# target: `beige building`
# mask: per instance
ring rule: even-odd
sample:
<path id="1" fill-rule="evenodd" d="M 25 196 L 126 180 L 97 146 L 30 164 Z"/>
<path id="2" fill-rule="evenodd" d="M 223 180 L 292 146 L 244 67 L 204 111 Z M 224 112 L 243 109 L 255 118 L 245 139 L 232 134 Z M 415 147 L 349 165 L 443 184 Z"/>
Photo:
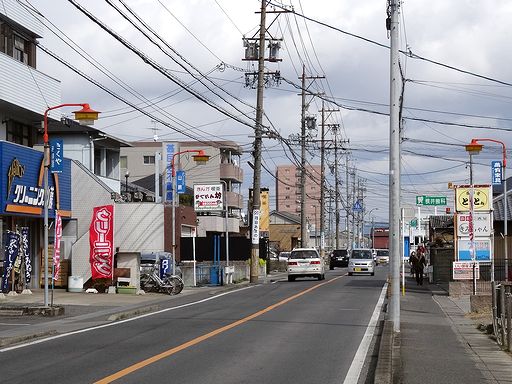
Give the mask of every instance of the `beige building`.
<path id="1" fill-rule="evenodd" d="M 293 165 L 279 165 L 276 171 L 276 210 L 279 212 L 287 212 L 300 216 L 301 212 L 301 176 L 300 167 Z M 317 165 L 306 166 L 306 173 L 305 192 L 306 196 L 305 205 L 305 213 L 309 224 L 314 224 L 315 228 L 320 228 L 320 213 L 321 175 L 321 166 Z"/>

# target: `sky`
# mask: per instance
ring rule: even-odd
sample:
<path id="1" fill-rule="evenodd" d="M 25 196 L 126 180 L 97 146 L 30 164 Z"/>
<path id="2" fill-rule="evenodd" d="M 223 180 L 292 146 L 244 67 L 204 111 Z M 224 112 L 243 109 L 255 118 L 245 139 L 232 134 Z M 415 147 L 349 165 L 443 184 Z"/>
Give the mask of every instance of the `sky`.
<path id="1" fill-rule="evenodd" d="M 102 113 L 96 128 L 128 141 L 151 140 L 155 134 L 162 140 L 234 140 L 244 147 L 241 164 L 245 172 L 244 189 L 252 185 L 253 173 L 247 162 L 252 160 L 256 90 L 246 86 L 245 73 L 257 70 L 257 62 L 244 61 L 243 38 L 257 37 L 261 2 L 253 0 L 87 0 L 19 0 L 39 11 L 47 28 L 39 44 L 65 61 L 65 65 L 39 49 L 37 69 L 62 81 L 62 102 L 87 102 Z M 401 54 L 400 63 L 405 81 L 401 157 L 402 205 L 414 211 L 416 195 L 446 196 L 453 205 L 453 191 L 448 189 L 448 183 L 465 184 L 469 182 L 469 157 L 463 146 L 475 138 L 492 138 L 508 145 L 512 120 L 510 111 L 512 74 L 510 49 L 512 4 L 509 0 L 456 0 L 408 0 L 400 4 L 400 49 L 410 55 Z M 281 139 L 264 138 L 262 186 L 275 187 L 275 166 L 300 160 L 300 150 L 289 138 L 300 134 L 301 116 L 300 78 L 305 67 L 307 89 L 313 94 L 323 94 L 325 108 L 331 110 L 325 124 L 339 127 L 338 132 L 344 151 L 339 151 L 341 189 L 345 188 L 345 159 L 365 190 L 364 207 L 378 221 L 388 221 L 389 117 L 390 42 L 385 26 L 387 5 L 385 0 L 347 1 L 286 0 L 266 10 L 293 9 L 294 13 L 267 13 L 268 37 L 281 39 L 280 62 L 266 62 L 267 72 L 279 71 L 282 81 L 264 88 L 265 125 L 280 135 Z M 490 161 L 502 159 L 500 144 L 485 144 L 482 153 L 473 158 L 474 183 L 490 183 Z M 311 164 L 320 164 L 317 130 L 311 132 L 306 161 Z M 118 13 L 114 7 L 144 23 L 152 30 L 144 29 L 153 41 L 159 36 L 160 49 Z M 306 115 L 321 120 L 322 99 L 308 95 Z M 327 149 L 327 163 L 334 164 L 334 150 Z M 104 89 L 82 78 L 76 70 L 102 85 Z M 78 4 L 92 16 L 87 18 L 73 3 Z M 331 127 L 325 137 L 331 143 L 334 136 Z M 328 186 L 333 189 L 334 177 L 329 171 Z M 147 115 L 137 111 L 134 106 L 145 110 Z M 97 18 L 104 28 L 90 19 Z M 64 40 L 82 54 L 77 54 Z"/>

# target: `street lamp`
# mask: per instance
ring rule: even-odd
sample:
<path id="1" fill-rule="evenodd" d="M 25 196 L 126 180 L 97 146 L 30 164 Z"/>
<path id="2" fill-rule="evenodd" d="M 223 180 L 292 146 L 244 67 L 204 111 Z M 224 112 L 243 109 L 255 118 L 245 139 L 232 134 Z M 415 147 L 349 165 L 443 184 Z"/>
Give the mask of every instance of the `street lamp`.
<path id="1" fill-rule="evenodd" d="M 130 175 L 129 171 L 126 171 L 125 174 L 125 193 L 129 192 L 128 191 L 128 179 Z"/>
<path id="2" fill-rule="evenodd" d="M 373 225 L 374 220 L 372 218 L 372 238 L 371 242 L 372 244 L 372 248 L 374 248 L 374 238 L 373 234 L 374 230 L 374 223 Z M 372 212 L 379 209 L 377 206 L 376 208 L 372 208 L 368 213 L 368 218 L 370 218 Z M 364 219 L 363 221 L 363 233 L 364 231 Z"/>
<path id="3" fill-rule="evenodd" d="M 192 156 L 193 160 L 199 165 L 203 165 L 209 160 L 210 156 L 205 154 L 204 150 L 185 150 L 173 154 L 171 162 L 172 188 L 172 251 L 173 261 L 172 266 L 173 270 L 172 271 L 173 275 L 175 274 L 175 270 L 176 254 L 175 250 L 176 246 L 176 233 L 175 228 L 176 224 L 175 215 L 175 209 L 176 195 L 177 183 L 175 180 L 175 157 L 182 154 L 189 153 L 195 153 L 197 154 Z"/>
<path id="4" fill-rule="evenodd" d="M 507 158 L 506 157 L 506 147 L 504 142 L 498 140 L 486 138 L 473 138 L 470 144 L 465 146 L 467 151 L 469 146 L 474 148 L 474 153 L 478 154 L 483 147 L 483 145 L 477 142 L 490 142 L 498 144 L 502 146 L 502 164 L 503 168 L 502 179 L 504 181 L 503 186 L 503 199 L 504 201 L 503 208 L 504 218 L 503 216 L 504 234 L 504 247 L 505 269 L 505 281 L 508 281 L 508 245 L 507 241 L 508 237 L 508 207 L 507 196 L 506 167 Z M 494 281 L 494 256 L 490 259 L 492 264 L 491 269 L 491 281 Z"/>
<path id="5" fill-rule="evenodd" d="M 317 205 L 312 205 L 312 206 L 314 209 L 314 220 L 315 234 L 315 248 L 318 247 L 317 240 L 318 235 L 317 226 Z"/>
<path id="6" fill-rule="evenodd" d="M 44 306 L 48 308 L 48 215 L 49 197 L 48 174 L 48 169 L 50 165 L 50 149 L 48 131 L 48 115 L 49 111 L 65 107 L 82 107 L 82 109 L 74 112 L 76 121 L 77 119 L 81 124 L 90 125 L 94 124 L 94 121 L 98 119 L 99 112 L 90 108 L 89 104 L 81 103 L 67 103 L 47 108 L 44 113 L 43 125 L 44 129 L 43 139 L 44 145 L 43 159 L 44 167 L 43 179 L 44 191 Z"/>

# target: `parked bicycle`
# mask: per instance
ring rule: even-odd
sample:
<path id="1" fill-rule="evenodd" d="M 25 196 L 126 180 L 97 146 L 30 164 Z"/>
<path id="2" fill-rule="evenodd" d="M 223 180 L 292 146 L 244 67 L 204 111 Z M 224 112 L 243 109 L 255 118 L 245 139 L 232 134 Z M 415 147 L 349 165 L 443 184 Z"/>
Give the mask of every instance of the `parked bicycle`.
<path id="1" fill-rule="evenodd" d="M 159 270 L 159 263 L 154 263 L 147 272 L 142 272 L 140 277 L 140 281 L 141 289 L 148 292 L 155 292 L 166 293 L 170 295 L 177 295 L 182 291 L 184 287 L 184 283 L 180 276 L 176 275 L 166 275 L 162 278 L 160 277 Z"/>

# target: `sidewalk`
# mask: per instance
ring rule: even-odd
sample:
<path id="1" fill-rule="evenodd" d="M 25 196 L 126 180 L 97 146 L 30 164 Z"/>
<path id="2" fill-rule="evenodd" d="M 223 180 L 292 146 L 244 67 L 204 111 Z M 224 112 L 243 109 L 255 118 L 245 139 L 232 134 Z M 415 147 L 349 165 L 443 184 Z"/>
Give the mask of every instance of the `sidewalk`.
<path id="1" fill-rule="evenodd" d="M 400 361 L 397 365 L 400 372 L 394 372 L 395 383 L 418 384 L 440 383 L 444 384 L 512 383 L 512 355 L 501 350 L 497 343 L 486 334 L 477 329 L 478 320 L 474 320 L 466 315 L 469 311 L 469 300 L 450 298 L 445 291 L 436 285 L 426 282 L 420 287 L 411 278 L 406 283 L 406 295 L 401 297 L 400 311 L 401 321 L 401 330 L 399 338 L 400 348 Z M 396 380 L 397 375 L 401 380 Z"/>

